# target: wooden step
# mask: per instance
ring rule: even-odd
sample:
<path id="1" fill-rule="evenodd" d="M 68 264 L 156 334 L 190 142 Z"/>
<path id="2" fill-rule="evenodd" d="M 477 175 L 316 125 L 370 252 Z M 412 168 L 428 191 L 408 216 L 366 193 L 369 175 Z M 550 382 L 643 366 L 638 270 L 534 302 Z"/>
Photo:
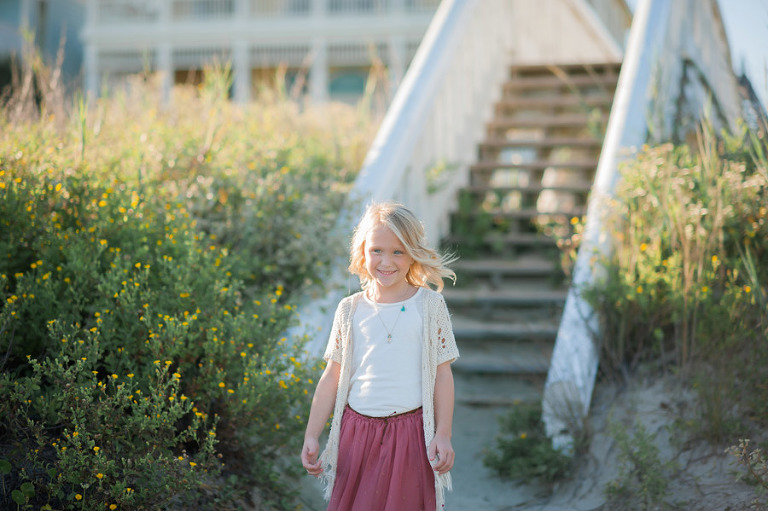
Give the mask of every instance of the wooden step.
<path id="1" fill-rule="evenodd" d="M 531 233 L 514 233 L 491 232 L 482 236 L 479 244 L 476 238 L 469 239 L 460 235 L 452 235 L 448 237 L 446 242 L 450 245 L 460 246 L 468 246 L 473 242 L 475 247 L 487 247 L 486 251 L 497 253 L 514 252 L 523 249 L 548 249 L 553 250 L 557 248 L 557 243 L 556 239 L 541 234 Z M 533 278 L 532 274 L 529 278 Z"/>
<path id="2" fill-rule="evenodd" d="M 503 322 L 496 322 L 482 321 L 459 315 L 454 315 L 451 319 L 455 338 L 463 340 L 505 340 L 510 341 L 523 340 L 527 341 L 538 340 L 547 340 L 554 341 L 557 334 L 558 326 L 556 321 L 549 320 L 527 321 L 522 318 L 507 323 Z"/>
<path id="3" fill-rule="evenodd" d="M 545 115 L 526 118 L 496 118 L 488 123 L 488 130 L 503 130 L 529 128 L 586 127 L 589 123 L 598 122 L 605 123 L 608 119 L 608 115 L 602 115 L 598 117 L 585 114 L 564 114 L 562 115 Z"/>
<path id="4" fill-rule="evenodd" d="M 460 274 L 466 273 L 473 276 L 480 275 L 496 275 L 508 278 L 547 277 L 559 272 L 559 268 L 554 262 L 542 259 L 507 259 L 479 258 L 478 259 L 460 260 L 452 265 L 453 269 Z"/>
<path id="5" fill-rule="evenodd" d="M 599 106 L 610 107 L 613 101 L 613 96 L 605 94 L 590 94 L 579 96 L 573 95 L 550 97 L 511 97 L 498 101 L 495 106 L 495 111 L 514 109 L 543 108 L 553 108 L 580 107 L 584 106 L 595 107 Z"/>
<path id="6" fill-rule="evenodd" d="M 504 92 L 518 91 L 529 89 L 556 89 L 565 88 L 573 86 L 580 87 L 590 86 L 607 87 L 615 89 L 617 82 L 617 77 L 601 75 L 596 76 L 582 75 L 569 75 L 566 81 L 556 76 L 550 74 L 549 76 L 518 76 L 511 78 L 504 82 L 503 87 Z"/>
<path id="7" fill-rule="evenodd" d="M 457 285 L 463 287 L 470 286 L 483 287 L 487 289 L 504 289 L 510 286 L 534 284 L 547 287 L 562 279 L 562 271 L 553 259 L 548 260 L 539 258 L 537 253 L 537 258 L 525 258 L 521 256 L 513 258 L 498 259 L 486 257 L 479 259 L 460 260 L 452 265 L 457 274 Z M 456 235 L 456 246 L 467 246 L 468 241 L 463 240 Z M 522 321 L 531 320 L 530 311 L 525 311 Z M 489 238 L 485 243 L 490 247 L 499 240 Z M 518 245 L 513 245 L 512 251 L 519 252 Z M 509 253 L 509 244 L 502 249 Z M 542 319 L 553 320 L 549 315 Z M 506 319 L 512 321 L 514 317 L 510 316 Z M 554 248 L 554 241 L 550 246 Z"/>
<path id="8" fill-rule="evenodd" d="M 552 74 L 552 68 L 556 68 L 568 73 L 586 73 L 584 72 L 598 73 L 607 71 L 618 74 L 621 67 L 621 62 L 603 62 L 599 63 L 571 63 L 549 64 L 532 64 L 514 65 L 510 67 L 510 76 L 518 76 L 524 74 Z"/>
<path id="9" fill-rule="evenodd" d="M 590 192 L 592 187 L 592 183 L 587 181 L 564 184 L 563 185 L 547 186 L 543 185 L 509 186 L 500 187 L 496 186 L 469 186 L 462 189 L 462 193 L 477 197 L 482 197 L 488 194 L 495 194 L 498 196 L 503 196 L 516 192 L 524 194 L 539 194 L 545 190 L 586 194 Z"/>
<path id="10" fill-rule="evenodd" d="M 540 374 L 545 374 L 548 370 L 552 349 L 551 343 L 519 343 L 511 347 L 508 343 L 501 341 L 488 341 L 480 343 L 464 343 L 459 342 L 460 357 L 452 364 L 452 368 L 458 372 L 481 374 L 531 375 Z"/>
<path id="11" fill-rule="evenodd" d="M 450 308 L 451 305 L 460 306 L 473 306 L 478 305 L 508 307 L 563 306 L 567 295 L 567 290 L 563 289 L 523 289 L 494 290 L 478 289 L 443 289 L 443 295 Z"/>
<path id="12" fill-rule="evenodd" d="M 537 140 L 525 139 L 511 139 L 503 137 L 492 137 L 479 145 L 481 150 L 513 148 L 540 148 L 567 147 L 590 148 L 599 149 L 602 145 L 602 140 L 597 138 L 575 137 L 549 137 Z"/>
<path id="13" fill-rule="evenodd" d="M 523 403 L 529 403 L 540 402 L 542 395 L 545 381 L 545 377 L 540 375 L 533 375 L 479 374 L 456 372 L 454 376 L 455 384 L 455 399 L 458 403 L 487 406 L 514 406 Z"/>
<path id="14" fill-rule="evenodd" d="M 597 168 L 598 160 L 566 161 L 541 160 L 524 162 L 502 162 L 490 160 L 481 160 L 470 167 L 470 172 L 485 172 L 500 169 L 511 169 L 542 170 L 547 168 L 568 169 L 593 170 Z"/>
<path id="15" fill-rule="evenodd" d="M 573 218 L 583 216 L 586 211 L 586 207 L 578 207 L 573 209 L 558 211 L 542 211 L 532 208 L 505 211 L 495 210 L 485 210 L 461 213 L 461 218 L 465 220 L 491 215 L 496 221 L 505 220 L 513 221 L 518 220 L 530 220 L 540 216 Z"/>

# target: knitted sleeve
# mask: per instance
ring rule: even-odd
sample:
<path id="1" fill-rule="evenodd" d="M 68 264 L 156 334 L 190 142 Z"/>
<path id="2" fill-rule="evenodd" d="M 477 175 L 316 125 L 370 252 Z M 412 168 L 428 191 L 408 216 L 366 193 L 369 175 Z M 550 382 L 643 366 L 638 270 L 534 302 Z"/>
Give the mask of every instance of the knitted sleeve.
<path id="1" fill-rule="evenodd" d="M 334 317 L 332 328 L 330 332 L 329 339 L 323 358 L 327 361 L 332 360 L 337 363 L 341 364 L 342 360 L 342 330 L 344 318 L 344 311 L 349 308 L 345 300 L 342 300 L 337 307 Z"/>
<path id="2" fill-rule="evenodd" d="M 326 500 L 330 499 L 335 480 L 340 436 L 341 420 L 349 391 L 350 371 L 350 351 L 349 346 L 350 342 L 351 318 L 354 312 L 355 296 L 359 297 L 359 293 L 341 301 L 335 313 L 333 325 L 325 355 L 326 360 L 334 360 L 340 364 L 340 374 L 331 426 L 326 446 L 320 457 L 323 464 L 323 471 L 320 475 L 320 479 L 324 486 L 324 493 Z"/>
<path id="3" fill-rule="evenodd" d="M 452 362 L 459 357 L 459 353 L 454 336 L 449 313 L 446 305 L 443 296 L 439 294 L 439 299 L 437 305 L 437 309 L 435 312 L 435 325 L 436 331 L 432 333 L 437 340 L 437 366 L 448 361 Z"/>

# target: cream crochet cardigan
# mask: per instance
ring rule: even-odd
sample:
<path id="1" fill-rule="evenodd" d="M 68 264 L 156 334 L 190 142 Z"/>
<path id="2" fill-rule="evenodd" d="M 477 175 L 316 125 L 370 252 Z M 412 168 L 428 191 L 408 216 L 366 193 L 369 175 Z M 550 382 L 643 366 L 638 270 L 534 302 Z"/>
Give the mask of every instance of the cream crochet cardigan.
<path id="1" fill-rule="evenodd" d="M 325 449 L 320 458 L 324 469 L 321 478 L 325 485 L 325 498 L 330 499 L 335 480 L 340 434 L 341 420 L 348 397 L 350 380 L 352 372 L 352 319 L 358 303 L 363 297 L 363 293 L 359 292 L 342 300 L 337 307 L 329 341 L 324 356 L 325 360 L 332 360 L 340 364 L 340 375 L 329 438 Z M 458 358 L 459 354 L 455 341 L 448 311 L 442 295 L 435 291 L 425 287 L 423 300 L 424 314 L 422 360 L 422 393 L 425 446 L 429 445 L 435 435 L 434 401 L 434 390 L 437 368 L 441 363 Z M 452 488 L 450 473 L 441 475 L 435 474 L 437 511 L 442 511 L 445 491 Z"/>

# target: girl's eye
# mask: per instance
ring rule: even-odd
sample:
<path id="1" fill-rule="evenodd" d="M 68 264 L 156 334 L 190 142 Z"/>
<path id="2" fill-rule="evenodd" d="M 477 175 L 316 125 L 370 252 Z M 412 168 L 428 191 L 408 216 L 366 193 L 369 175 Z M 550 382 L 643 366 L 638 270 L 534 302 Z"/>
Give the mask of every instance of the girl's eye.
<path id="1" fill-rule="evenodd" d="M 395 254 L 398 255 L 402 255 L 403 253 L 402 251 L 396 250 L 395 249 Z"/>
<path id="2" fill-rule="evenodd" d="M 382 252 L 381 249 L 374 249 L 371 251 L 375 254 L 380 254 Z"/>

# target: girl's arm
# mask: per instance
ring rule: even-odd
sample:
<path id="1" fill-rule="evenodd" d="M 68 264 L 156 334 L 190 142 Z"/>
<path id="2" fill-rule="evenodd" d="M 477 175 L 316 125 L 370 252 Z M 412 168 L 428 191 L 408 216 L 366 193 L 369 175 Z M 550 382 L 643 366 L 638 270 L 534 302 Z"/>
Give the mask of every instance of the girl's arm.
<path id="1" fill-rule="evenodd" d="M 340 372 L 340 363 L 329 360 L 316 388 L 312 402 L 301 455 L 302 464 L 309 474 L 317 477 L 323 471 L 319 458 L 319 437 L 334 408 Z"/>
<path id="2" fill-rule="evenodd" d="M 452 429 L 452 422 L 454 407 L 454 382 L 450 362 L 444 362 L 437 367 L 435 384 L 434 401 L 436 431 L 434 438 L 428 447 L 428 455 L 434 470 L 441 474 L 448 472 L 454 464 L 455 454 L 451 443 Z"/>

